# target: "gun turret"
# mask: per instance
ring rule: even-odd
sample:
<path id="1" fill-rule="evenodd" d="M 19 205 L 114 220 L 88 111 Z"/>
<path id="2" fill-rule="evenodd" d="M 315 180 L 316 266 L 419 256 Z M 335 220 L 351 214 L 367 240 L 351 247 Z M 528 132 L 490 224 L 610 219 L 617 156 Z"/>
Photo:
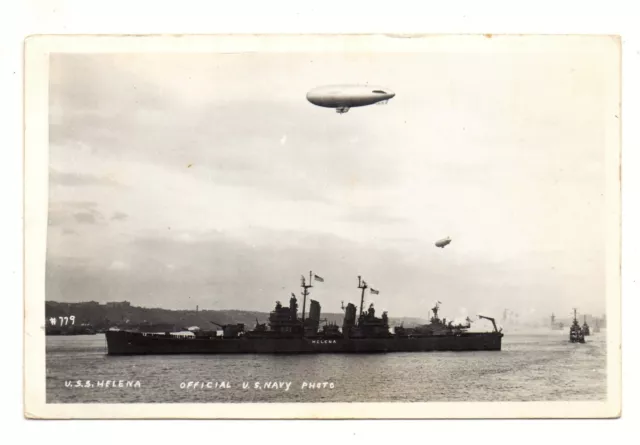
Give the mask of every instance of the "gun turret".
<path id="1" fill-rule="evenodd" d="M 256 324 L 254 330 L 256 332 L 264 332 L 267 330 L 266 325 L 265 323 L 261 324 L 256 317 Z"/>
<path id="2" fill-rule="evenodd" d="M 211 323 L 221 328 L 223 332 L 223 337 L 237 337 L 240 333 L 244 332 L 244 324 L 240 323 L 234 324 L 227 324 L 223 325 L 216 322 L 210 320 Z"/>

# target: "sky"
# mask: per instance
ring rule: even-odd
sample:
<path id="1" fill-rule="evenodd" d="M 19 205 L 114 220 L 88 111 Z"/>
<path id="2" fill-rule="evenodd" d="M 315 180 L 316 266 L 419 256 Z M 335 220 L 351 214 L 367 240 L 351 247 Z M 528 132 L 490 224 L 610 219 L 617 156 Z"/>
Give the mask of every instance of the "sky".
<path id="1" fill-rule="evenodd" d="M 482 313 L 499 317 L 506 308 L 531 319 L 570 315 L 574 306 L 584 313 L 603 314 L 605 306 L 605 150 L 604 94 L 611 80 L 596 54 L 567 46 L 566 51 L 502 53 L 204 53 L 52 54 L 50 60 L 49 118 L 50 172 L 46 299 L 64 302 L 129 300 L 134 305 L 175 309 L 240 309 L 270 311 L 277 300 L 287 303 L 291 292 L 299 292 L 300 276 L 311 270 L 325 279 L 311 290 L 325 312 L 340 312 L 341 301 L 359 303 L 358 274 L 381 293 L 364 299 L 393 316 L 426 316 L 436 300 L 442 301 L 442 315 L 452 317 Z M 305 96 L 311 88 L 329 84 L 368 84 L 390 88 L 397 95 L 385 105 L 354 108 L 344 115 L 308 103 Z M 449 235 L 453 242 L 442 250 L 434 242 Z"/>

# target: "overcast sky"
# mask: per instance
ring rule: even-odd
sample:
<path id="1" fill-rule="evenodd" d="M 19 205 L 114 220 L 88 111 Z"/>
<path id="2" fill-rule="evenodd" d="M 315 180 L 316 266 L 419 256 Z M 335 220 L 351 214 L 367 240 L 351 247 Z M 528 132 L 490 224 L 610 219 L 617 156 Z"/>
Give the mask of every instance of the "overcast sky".
<path id="1" fill-rule="evenodd" d="M 565 53 L 476 54 L 448 53 L 402 54 L 155 54 L 51 55 L 50 78 L 50 213 L 48 239 L 47 299 L 61 301 L 130 301 L 136 305 L 176 308 L 271 310 L 276 299 L 287 303 L 290 293 L 299 291 L 299 276 L 312 270 L 326 279 L 311 291 L 325 312 L 339 312 L 342 299 L 359 304 L 358 274 L 381 292 L 375 298 L 376 309 L 389 311 L 391 316 L 424 316 L 437 299 L 443 303 L 444 317 L 487 312 L 499 317 L 505 307 L 530 317 L 568 316 L 573 306 L 586 313 L 602 314 L 605 303 L 604 258 L 604 93 L 606 79 L 599 57 L 569 49 Z M 304 96 L 313 87 L 336 83 L 373 84 L 389 88 L 397 94 L 387 105 L 354 108 L 344 115 L 309 104 Z M 449 235 L 453 241 L 446 249 L 435 248 L 434 242 Z"/>

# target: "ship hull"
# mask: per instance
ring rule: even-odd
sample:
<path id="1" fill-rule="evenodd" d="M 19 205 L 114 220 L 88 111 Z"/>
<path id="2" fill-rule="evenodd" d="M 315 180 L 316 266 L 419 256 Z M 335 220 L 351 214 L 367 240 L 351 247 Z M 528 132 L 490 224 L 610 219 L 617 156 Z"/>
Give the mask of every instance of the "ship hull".
<path id="1" fill-rule="evenodd" d="M 502 333 L 469 333 L 458 335 L 414 337 L 364 338 L 315 338 L 311 337 L 285 338 L 251 338 L 241 337 L 232 339 L 214 338 L 176 338 L 171 336 L 151 335 L 137 332 L 117 331 L 108 331 L 106 335 L 108 355 L 150 355 L 183 354 L 290 354 L 313 353 L 380 353 L 403 352 L 454 351 L 501 351 Z"/>

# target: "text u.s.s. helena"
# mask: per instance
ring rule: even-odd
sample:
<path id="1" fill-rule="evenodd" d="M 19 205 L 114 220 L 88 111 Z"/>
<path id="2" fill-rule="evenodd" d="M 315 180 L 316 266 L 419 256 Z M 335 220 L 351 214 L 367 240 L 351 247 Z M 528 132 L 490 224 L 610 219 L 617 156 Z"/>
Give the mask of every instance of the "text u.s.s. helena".
<path id="1" fill-rule="evenodd" d="M 94 380 L 96 381 L 88 380 L 65 380 L 64 385 L 67 388 L 141 388 L 141 382 L 136 380 Z"/>

